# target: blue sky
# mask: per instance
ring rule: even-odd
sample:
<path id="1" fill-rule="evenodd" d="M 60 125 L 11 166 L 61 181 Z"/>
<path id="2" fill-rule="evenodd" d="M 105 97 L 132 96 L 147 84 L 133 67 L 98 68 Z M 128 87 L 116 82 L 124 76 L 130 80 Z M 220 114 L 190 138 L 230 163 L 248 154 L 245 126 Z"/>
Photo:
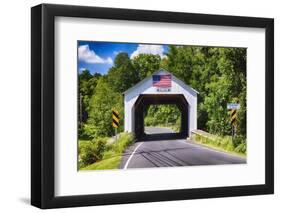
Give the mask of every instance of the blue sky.
<path id="1" fill-rule="evenodd" d="M 139 54 L 144 53 L 158 55 L 162 58 L 168 50 L 168 46 L 166 45 L 136 44 L 138 43 L 121 43 L 105 42 L 83 41 L 78 41 L 78 71 L 80 72 L 85 69 L 88 69 L 92 74 L 96 72 L 98 73 L 105 74 L 108 72 L 109 68 L 113 66 L 114 60 L 117 54 L 121 52 L 125 52 L 128 53 L 129 57 L 132 58 L 136 57 Z"/>

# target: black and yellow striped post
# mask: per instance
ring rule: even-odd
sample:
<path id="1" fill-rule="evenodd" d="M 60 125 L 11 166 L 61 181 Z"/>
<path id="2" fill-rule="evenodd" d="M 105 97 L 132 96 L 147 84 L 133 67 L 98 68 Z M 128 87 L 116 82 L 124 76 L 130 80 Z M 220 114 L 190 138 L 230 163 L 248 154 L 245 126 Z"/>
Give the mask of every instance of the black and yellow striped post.
<path id="1" fill-rule="evenodd" d="M 232 142 L 236 134 L 237 126 L 237 113 L 240 108 L 240 104 L 238 103 L 228 103 L 227 106 L 228 111 L 229 109 L 230 118 L 230 120 L 229 118 L 231 124 L 232 130 Z"/>
<path id="2" fill-rule="evenodd" d="M 231 124 L 232 126 L 236 126 L 237 124 L 237 110 L 236 109 L 232 109 L 230 115 L 231 113 Z"/>
<path id="3" fill-rule="evenodd" d="M 119 122 L 120 120 L 118 111 L 114 110 L 112 110 L 112 125 L 116 130 L 119 126 Z"/>
<path id="4" fill-rule="evenodd" d="M 120 119 L 118 111 L 117 111 L 113 109 L 112 112 L 112 126 L 114 127 L 115 131 L 116 141 L 117 139 L 117 128 L 119 127 Z"/>

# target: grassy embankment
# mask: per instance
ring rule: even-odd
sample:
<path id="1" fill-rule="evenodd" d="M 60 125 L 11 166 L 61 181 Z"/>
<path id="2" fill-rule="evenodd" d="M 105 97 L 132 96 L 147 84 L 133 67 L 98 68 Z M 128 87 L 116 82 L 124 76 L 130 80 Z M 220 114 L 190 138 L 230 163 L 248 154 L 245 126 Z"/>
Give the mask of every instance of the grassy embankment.
<path id="1" fill-rule="evenodd" d="M 246 143 L 245 139 L 239 136 L 235 137 L 233 141 L 231 136 L 219 136 L 210 134 L 206 132 L 200 130 L 196 130 L 195 132 L 191 134 L 191 139 L 197 143 L 222 151 L 228 152 L 234 154 L 245 157 L 247 153 L 246 144 Z"/>
<path id="2" fill-rule="evenodd" d="M 144 121 L 145 121 L 145 126 L 150 127 L 162 127 L 171 129 L 176 133 L 178 133 L 180 130 L 181 125 L 181 121 L 179 118 L 177 121 L 173 122 L 152 122 L 150 118 L 146 117 Z"/>
<path id="3" fill-rule="evenodd" d="M 123 153 L 127 147 L 133 143 L 134 139 L 133 135 L 128 133 L 121 133 L 119 137 L 116 142 L 110 144 L 107 142 L 109 138 L 98 138 L 91 141 L 83 140 L 79 140 L 79 170 L 98 170 L 113 169 L 117 169 L 120 164 L 121 158 Z"/>

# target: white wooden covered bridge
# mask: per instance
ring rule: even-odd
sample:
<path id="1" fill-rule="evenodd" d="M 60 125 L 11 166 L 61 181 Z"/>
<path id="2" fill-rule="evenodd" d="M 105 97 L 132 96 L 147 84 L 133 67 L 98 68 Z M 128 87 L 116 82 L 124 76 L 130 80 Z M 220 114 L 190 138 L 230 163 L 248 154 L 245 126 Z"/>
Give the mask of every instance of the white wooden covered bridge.
<path id="1" fill-rule="evenodd" d="M 144 79 L 131 88 L 124 92 L 124 116 L 124 127 L 125 131 L 135 133 L 137 139 L 141 139 L 145 136 L 144 129 L 144 111 L 149 105 L 156 104 L 173 104 L 177 105 L 181 112 L 181 128 L 179 133 L 174 133 L 174 136 L 178 138 L 185 138 L 190 136 L 192 130 L 197 129 L 197 96 L 198 92 L 194 89 L 187 85 L 183 82 L 170 73 L 162 69 L 160 69 L 154 73 L 150 76 Z"/>

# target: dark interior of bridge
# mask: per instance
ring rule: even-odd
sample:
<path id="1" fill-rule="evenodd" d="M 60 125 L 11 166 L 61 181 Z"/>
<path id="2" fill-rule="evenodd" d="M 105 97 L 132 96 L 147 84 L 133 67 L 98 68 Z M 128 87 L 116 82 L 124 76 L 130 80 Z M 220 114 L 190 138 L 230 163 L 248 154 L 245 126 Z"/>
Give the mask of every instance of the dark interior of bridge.
<path id="1" fill-rule="evenodd" d="M 156 140 L 175 139 L 179 139 L 188 137 L 189 128 L 188 123 L 188 113 L 189 107 L 187 101 L 183 95 L 173 94 L 169 95 L 165 94 L 161 95 L 160 93 L 156 95 L 140 95 L 137 100 L 134 106 L 135 112 L 135 121 L 134 130 L 137 141 L 143 140 L 141 141 L 150 140 Z M 147 109 L 150 105 L 158 105 L 162 104 L 173 104 L 177 106 L 181 112 L 181 124 L 180 131 L 175 133 L 148 134 L 145 133 L 144 122 L 144 114 Z"/>

